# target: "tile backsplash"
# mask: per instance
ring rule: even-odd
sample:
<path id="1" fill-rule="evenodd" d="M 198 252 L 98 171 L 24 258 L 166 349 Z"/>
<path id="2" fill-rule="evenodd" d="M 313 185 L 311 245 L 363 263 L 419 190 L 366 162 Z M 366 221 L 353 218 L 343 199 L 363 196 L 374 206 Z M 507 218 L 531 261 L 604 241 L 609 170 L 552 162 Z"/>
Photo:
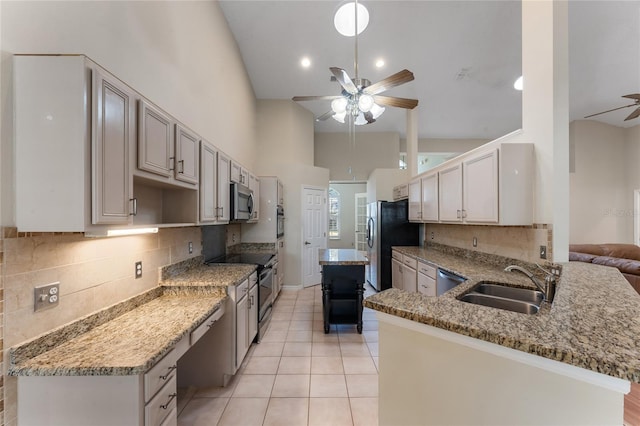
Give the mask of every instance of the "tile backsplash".
<path id="1" fill-rule="evenodd" d="M 549 263 L 553 261 L 552 244 L 552 225 L 538 224 L 531 226 L 485 226 L 442 224 L 425 224 L 424 229 L 423 241 L 427 243 L 431 242 L 449 246 L 511 258 L 531 263 Z M 547 247 L 547 260 L 540 259 L 539 250 L 542 245 Z M 478 246 L 472 246 L 475 237 Z"/>

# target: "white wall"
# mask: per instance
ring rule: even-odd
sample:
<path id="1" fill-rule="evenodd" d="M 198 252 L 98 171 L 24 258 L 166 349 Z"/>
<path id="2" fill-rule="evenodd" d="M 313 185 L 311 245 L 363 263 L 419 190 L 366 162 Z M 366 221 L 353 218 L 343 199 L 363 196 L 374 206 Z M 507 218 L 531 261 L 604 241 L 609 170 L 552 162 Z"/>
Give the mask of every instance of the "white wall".
<path id="1" fill-rule="evenodd" d="M 628 207 L 633 195 L 628 191 L 626 167 L 627 146 L 625 129 L 594 121 L 581 120 L 570 123 L 570 138 L 575 164 L 575 172 L 570 174 L 570 243 L 631 243 L 633 239 L 632 233 L 629 233 L 627 223 L 630 219 Z"/>
<path id="2" fill-rule="evenodd" d="M 476 148 L 490 141 L 489 139 L 452 139 L 432 138 L 418 139 L 418 153 L 427 152 L 456 152 L 463 153 Z M 406 152 L 407 147 L 405 139 L 400 139 L 400 152 Z"/>
<path id="3" fill-rule="evenodd" d="M 2 2 L 2 45 L 3 89 L 10 87 L 12 77 L 10 55 L 16 53 L 80 53 L 85 54 L 250 169 L 254 168 L 255 152 L 255 97 L 236 44 L 217 2 L 179 1 L 155 2 L 30 2 Z M 4 194 L 11 192 L 12 182 L 4 181 L 12 173 L 4 168 L 9 165 L 3 151 Z M 12 133 L 6 127 L 11 117 L 4 114 L 3 137 L 5 141 Z M 4 223 L 12 223 L 12 207 L 4 206 L 11 216 L 3 215 Z M 2 104 L 10 103 L 10 92 L 2 90 Z"/>
<path id="4" fill-rule="evenodd" d="M 350 249 L 355 248 L 355 194 L 360 193 L 366 193 L 367 188 L 367 184 L 363 183 L 333 183 L 329 185 L 340 193 L 340 239 L 330 239 L 328 243 L 328 248 L 343 248 Z"/>
<path id="5" fill-rule="evenodd" d="M 376 169 L 371 172 L 367 181 L 367 203 L 378 201 L 393 201 L 393 187 L 406 183 L 410 180 L 409 170 L 405 169 Z"/>
<path id="6" fill-rule="evenodd" d="M 625 158 L 626 162 L 627 188 L 628 197 L 626 210 L 633 213 L 627 215 L 627 228 L 626 235 L 634 235 L 634 220 L 640 220 L 640 212 L 635 209 L 633 196 L 634 190 L 640 190 L 640 124 L 630 128 L 626 129 L 625 142 L 627 149 Z M 640 241 L 634 241 L 635 244 L 640 245 Z"/>
<path id="7" fill-rule="evenodd" d="M 315 133 L 315 166 L 324 167 L 330 169 L 330 180 L 335 181 L 364 181 L 375 168 L 399 168 L 399 134 L 391 132 L 369 133 L 356 131 L 355 145 L 349 140 L 349 134 L 345 129 L 345 133 Z"/>

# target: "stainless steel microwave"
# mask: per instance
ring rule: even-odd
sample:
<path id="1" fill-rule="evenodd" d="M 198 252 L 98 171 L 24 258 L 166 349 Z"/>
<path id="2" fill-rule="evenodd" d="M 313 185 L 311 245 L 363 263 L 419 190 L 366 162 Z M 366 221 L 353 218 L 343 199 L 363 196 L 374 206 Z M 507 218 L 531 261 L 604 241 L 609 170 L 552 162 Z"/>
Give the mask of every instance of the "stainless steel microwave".
<path id="1" fill-rule="evenodd" d="M 235 182 L 231 184 L 230 198 L 231 210 L 231 221 L 244 221 L 251 218 L 254 208 L 253 191 L 246 186 Z"/>

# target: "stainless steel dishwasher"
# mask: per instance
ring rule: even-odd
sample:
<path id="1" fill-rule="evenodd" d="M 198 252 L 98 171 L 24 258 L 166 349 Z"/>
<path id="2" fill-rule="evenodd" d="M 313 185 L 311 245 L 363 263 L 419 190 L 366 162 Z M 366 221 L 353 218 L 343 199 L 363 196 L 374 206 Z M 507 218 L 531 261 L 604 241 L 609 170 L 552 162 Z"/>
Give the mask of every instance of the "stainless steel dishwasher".
<path id="1" fill-rule="evenodd" d="M 439 268 L 438 269 L 437 273 L 436 286 L 436 296 L 439 296 L 458 285 L 466 280 L 466 279 L 462 277 Z"/>

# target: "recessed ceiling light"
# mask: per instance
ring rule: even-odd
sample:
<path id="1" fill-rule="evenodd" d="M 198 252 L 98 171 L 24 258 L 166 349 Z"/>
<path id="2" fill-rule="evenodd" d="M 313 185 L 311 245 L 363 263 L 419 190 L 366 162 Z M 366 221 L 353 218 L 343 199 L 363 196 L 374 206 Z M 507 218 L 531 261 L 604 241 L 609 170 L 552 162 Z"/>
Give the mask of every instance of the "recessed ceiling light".
<path id="1" fill-rule="evenodd" d="M 514 89 L 521 91 L 523 90 L 523 76 L 520 76 L 514 83 Z"/>
<path id="2" fill-rule="evenodd" d="M 337 11 L 334 17 L 334 25 L 337 31 L 344 36 L 351 37 L 355 35 L 355 2 L 349 2 L 340 7 Z M 369 20 L 369 14 L 367 8 L 361 4 L 357 3 L 358 30 L 357 34 L 362 33 L 367 27 Z"/>
<path id="3" fill-rule="evenodd" d="M 385 65 L 385 61 L 382 59 L 378 59 L 375 64 L 375 65 L 377 68 L 381 68 Z"/>
<path id="4" fill-rule="evenodd" d="M 300 62 L 301 66 L 305 68 L 306 68 L 310 67 L 311 63 L 310 59 L 307 57 L 303 57 Z"/>

